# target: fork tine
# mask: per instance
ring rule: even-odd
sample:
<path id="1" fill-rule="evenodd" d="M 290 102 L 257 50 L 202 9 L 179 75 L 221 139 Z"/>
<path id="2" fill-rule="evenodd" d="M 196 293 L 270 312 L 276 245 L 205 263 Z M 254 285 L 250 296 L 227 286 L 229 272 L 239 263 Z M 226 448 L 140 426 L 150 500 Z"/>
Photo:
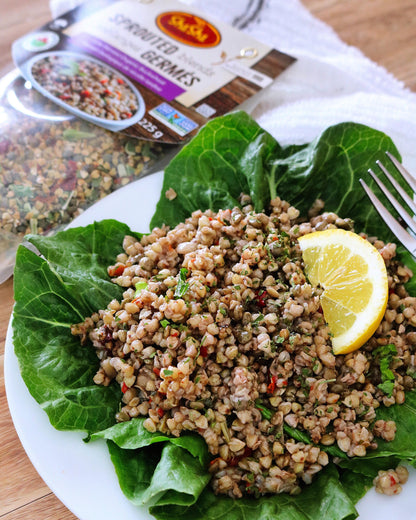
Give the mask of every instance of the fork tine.
<path id="1" fill-rule="evenodd" d="M 413 191 L 416 192 L 416 181 L 412 175 L 408 171 L 390 152 L 386 151 L 387 156 L 401 174 Z"/>
<path id="2" fill-rule="evenodd" d="M 359 179 L 361 184 L 371 201 L 381 217 L 398 239 L 409 252 L 414 256 L 416 252 L 416 239 L 409 234 L 396 220 L 389 212 L 372 191 L 368 186 L 363 179 Z"/>
<path id="3" fill-rule="evenodd" d="M 416 223 L 403 207 L 397 200 L 389 191 L 383 183 L 375 174 L 371 168 L 368 171 L 377 184 L 384 193 L 386 197 L 406 223 L 412 231 L 416 233 Z"/>
<path id="4" fill-rule="evenodd" d="M 411 198 L 396 180 L 389 172 L 383 164 L 377 159 L 376 163 L 390 182 L 400 195 L 415 215 L 416 213 L 416 205 L 412 198 Z"/>

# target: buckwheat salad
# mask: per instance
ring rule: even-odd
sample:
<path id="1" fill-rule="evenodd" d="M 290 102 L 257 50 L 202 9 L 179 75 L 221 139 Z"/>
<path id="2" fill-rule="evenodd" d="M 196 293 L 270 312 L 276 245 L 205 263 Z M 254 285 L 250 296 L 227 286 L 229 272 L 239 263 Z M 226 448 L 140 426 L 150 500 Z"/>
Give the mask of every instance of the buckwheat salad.
<path id="1" fill-rule="evenodd" d="M 358 516 L 355 505 L 371 486 L 385 495 L 398 495 L 416 458 L 413 434 L 416 427 L 415 356 L 416 334 L 416 290 L 412 274 L 416 264 L 392 238 L 359 187 L 358 174 L 351 178 L 351 169 L 370 167 L 383 149 L 398 154 L 390 139 L 376 130 L 349 122 L 329 128 L 311 144 L 282 147 L 246 114 L 240 112 L 211 121 L 171 162 L 164 172 L 161 194 L 147 234 L 140 233 L 115 220 L 106 220 L 46 237 L 33 235 L 26 237 L 41 255 L 20 246 L 15 271 L 14 345 L 25 383 L 58 430 L 83 430 L 87 441 L 101 442 L 105 439 L 123 494 L 136 505 L 146 505 L 157 520 L 180 518 L 186 520 L 263 520 L 274 518 L 305 520 L 349 520 Z M 309 233 L 335 228 L 357 232 L 377 248 L 387 268 L 389 293 L 387 309 L 375 333 L 361 348 L 348 354 L 333 354 L 330 331 L 321 306 L 322 287 L 310 284 L 298 240 Z"/>
<path id="2" fill-rule="evenodd" d="M 72 332 L 91 342 L 100 360 L 100 367 L 94 378 L 95 384 L 108 386 L 115 378 L 123 393 L 122 406 L 116 417 L 119 422 L 145 416 L 144 427 L 149 431 L 178 436 L 185 431 L 195 431 L 204 438 L 213 457 L 210 463 L 211 484 L 215 492 L 239 498 L 245 495 L 301 491 L 300 482 L 311 483 L 313 476 L 329 463 L 329 458 L 323 447 L 335 445 L 350 457 L 360 456 L 377 447 L 377 438 L 393 441 L 396 429 L 394 421 L 376 420 L 375 410 L 382 404 L 404 403 L 405 391 L 414 388 L 414 351 L 416 332 L 405 332 L 416 324 L 416 298 L 410 297 L 403 286 L 412 275 L 410 270 L 395 260 L 395 245 L 371 238 L 388 266 L 390 295 L 388 309 L 376 333 L 362 350 L 335 357 L 331 352 L 331 337 L 320 306 L 320 288 L 313 288 L 307 280 L 297 238 L 313 231 L 337 227 L 350 229 L 353 223 L 332 213 L 322 213 L 305 222 L 299 219 L 299 211 L 278 197 L 271 201 L 270 214 L 255 212 L 248 196 L 241 196 L 241 207 L 219 211 L 195 211 L 191 217 L 171 230 L 156 228 L 140 240 L 126 235 L 123 244 L 124 251 L 107 271 L 114 282 L 125 289 L 121 303 L 115 300 L 82 323 L 72 327 Z M 399 492 L 407 470 L 401 467 L 398 478 L 379 480 L 378 490 L 390 494 Z M 284 424 L 307 433 L 313 443 L 297 442 L 284 428 Z M 379 359 L 389 359 L 387 380 Z"/>

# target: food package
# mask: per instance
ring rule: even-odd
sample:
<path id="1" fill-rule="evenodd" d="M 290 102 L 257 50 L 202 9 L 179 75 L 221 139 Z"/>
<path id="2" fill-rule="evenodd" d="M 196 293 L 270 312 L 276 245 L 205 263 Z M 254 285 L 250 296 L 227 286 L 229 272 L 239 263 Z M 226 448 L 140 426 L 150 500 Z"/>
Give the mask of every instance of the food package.
<path id="1" fill-rule="evenodd" d="M 161 168 L 163 161 L 176 147 L 134 138 L 130 138 L 120 133 L 112 132 L 78 118 L 63 110 L 33 89 L 31 84 L 22 77 L 16 69 L 0 79 L 0 284 L 12 274 L 16 249 L 27 233 L 50 234 L 62 228 L 88 207 L 110 193 L 136 179 Z"/>

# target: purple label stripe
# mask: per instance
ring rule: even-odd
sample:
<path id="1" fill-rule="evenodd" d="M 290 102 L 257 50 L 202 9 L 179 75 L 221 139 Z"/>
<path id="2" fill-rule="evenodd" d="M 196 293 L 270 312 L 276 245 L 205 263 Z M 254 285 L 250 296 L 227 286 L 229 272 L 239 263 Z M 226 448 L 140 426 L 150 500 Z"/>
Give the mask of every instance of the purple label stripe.
<path id="1" fill-rule="evenodd" d="M 151 69 L 125 53 L 119 50 L 100 39 L 86 33 L 82 33 L 69 39 L 74 46 L 82 49 L 91 55 L 101 60 L 165 99 L 165 100 L 170 101 L 186 91 Z"/>

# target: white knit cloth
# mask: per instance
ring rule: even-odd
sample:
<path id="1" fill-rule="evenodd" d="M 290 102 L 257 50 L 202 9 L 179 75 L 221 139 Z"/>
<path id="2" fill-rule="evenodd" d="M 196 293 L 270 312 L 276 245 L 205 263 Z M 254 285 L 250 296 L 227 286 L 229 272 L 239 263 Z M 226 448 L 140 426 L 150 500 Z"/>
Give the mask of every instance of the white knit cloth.
<path id="1" fill-rule="evenodd" d="M 299 0 L 267 0 L 258 19 L 243 30 L 260 40 L 268 43 L 280 50 L 296 57 L 298 61 L 277 80 L 253 112 L 257 121 L 283 144 L 305 142 L 311 140 L 327 127 L 338 122 L 351 121 L 362 123 L 383 131 L 391 136 L 402 155 L 404 164 L 416 175 L 416 94 L 411 92 L 383 68 L 365 57 L 361 51 L 342 42 L 332 29 L 311 15 Z M 212 13 L 221 13 L 221 18 L 232 22 L 235 12 L 236 4 L 219 0 L 195 0 L 195 5 Z"/>

